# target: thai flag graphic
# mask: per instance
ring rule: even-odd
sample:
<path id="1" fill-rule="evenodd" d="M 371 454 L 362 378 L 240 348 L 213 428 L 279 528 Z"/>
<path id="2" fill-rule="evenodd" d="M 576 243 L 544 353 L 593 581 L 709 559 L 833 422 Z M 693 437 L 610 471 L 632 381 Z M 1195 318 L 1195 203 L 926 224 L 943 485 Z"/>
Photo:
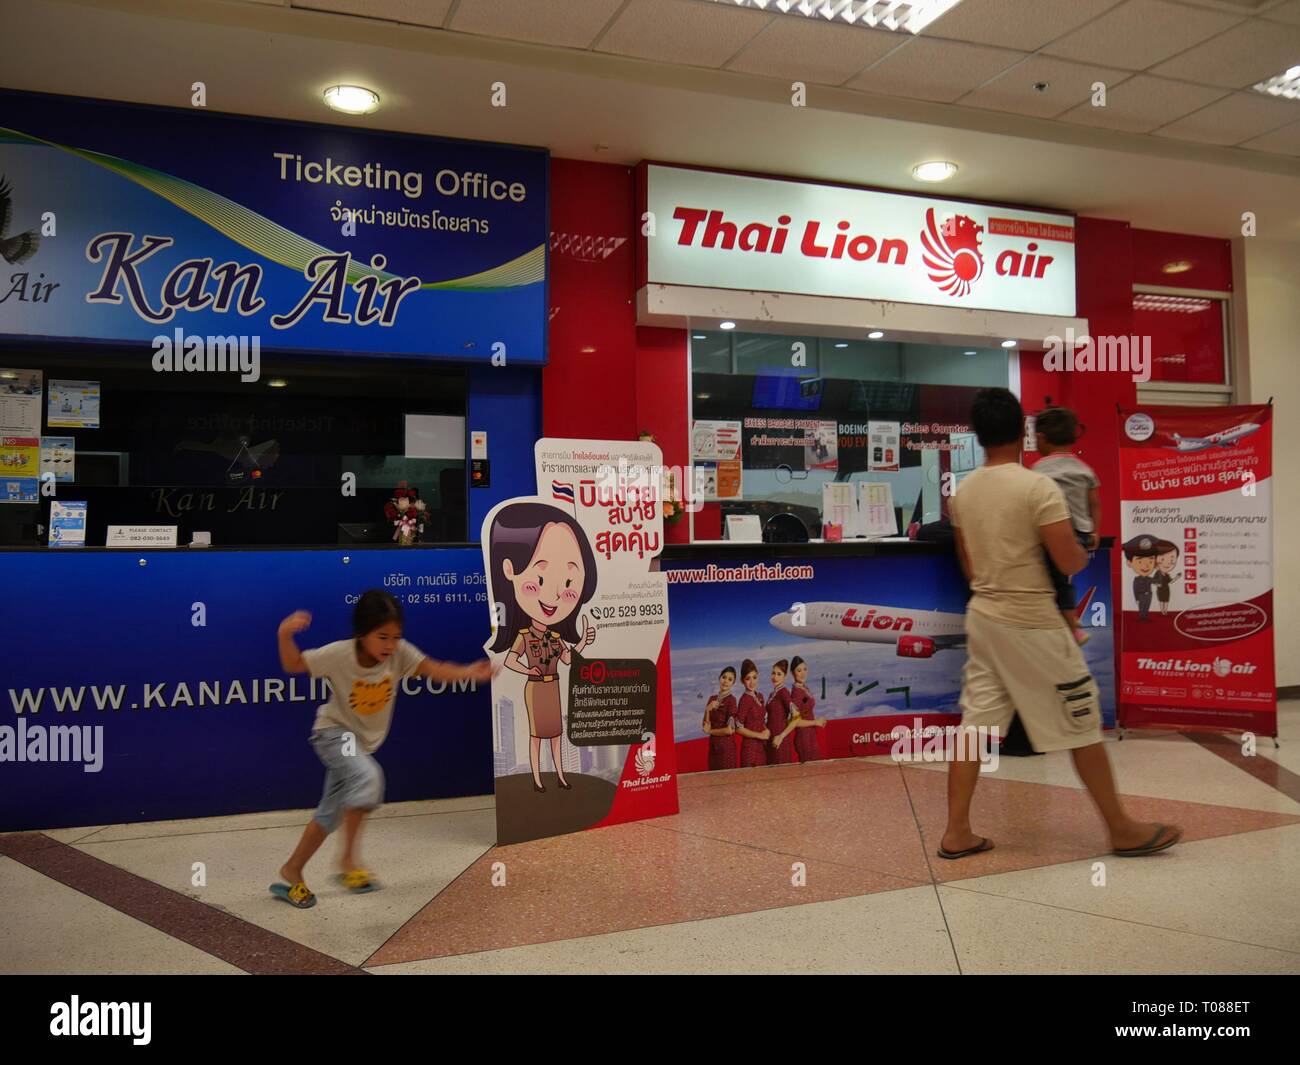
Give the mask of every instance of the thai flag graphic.
<path id="1" fill-rule="evenodd" d="M 574 489 L 572 484 L 552 480 L 552 491 L 553 499 L 566 503 L 571 506 L 575 505 Z"/>

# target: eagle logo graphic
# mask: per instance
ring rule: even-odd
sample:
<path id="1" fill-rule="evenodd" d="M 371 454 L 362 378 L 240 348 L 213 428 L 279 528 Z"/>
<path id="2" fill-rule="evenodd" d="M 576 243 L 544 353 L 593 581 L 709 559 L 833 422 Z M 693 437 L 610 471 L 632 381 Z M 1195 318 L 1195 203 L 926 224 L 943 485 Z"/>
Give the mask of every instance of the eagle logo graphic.
<path id="1" fill-rule="evenodd" d="M 983 271 L 983 259 L 979 249 L 979 236 L 984 229 L 968 216 L 956 215 L 940 227 L 936 222 L 934 208 L 929 208 L 926 215 L 926 229 L 919 235 L 924 250 L 923 260 L 929 271 L 928 276 L 944 293 L 962 298 L 970 293 L 974 282 L 979 279 Z"/>
<path id="2" fill-rule="evenodd" d="M 40 234 L 35 230 L 29 230 L 11 237 L 7 236 L 12 214 L 11 187 L 4 176 L 0 174 L 0 256 L 10 265 L 17 265 L 31 258 L 36 252 L 40 243 Z"/>

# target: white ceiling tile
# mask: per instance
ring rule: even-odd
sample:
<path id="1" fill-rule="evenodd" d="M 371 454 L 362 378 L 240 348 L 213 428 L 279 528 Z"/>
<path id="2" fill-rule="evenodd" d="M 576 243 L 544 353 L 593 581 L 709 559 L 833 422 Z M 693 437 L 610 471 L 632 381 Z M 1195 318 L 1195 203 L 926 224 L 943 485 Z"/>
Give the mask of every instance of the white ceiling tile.
<path id="1" fill-rule="evenodd" d="M 1206 10 L 1185 7 L 1161 0 L 1129 0 L 1123 4 L 1044 48 L 1045 53 L 1075 60 L 1141 70 L 1177 54 L 1241 22 L 1242 17 Z"/>
<path id="2" fill-rule="evenodd" d="M 1282 72 L 1300 61 L 1300 28 L 1255 19 L 1242 23 L 1172 59 L 1153 68 L 1150 72 L 1165 77 L 1232 88 L 1245 88 Z"/>
<path id="3" fill-rule="evenodd" d="M 592 44 L 601 31 L 622 5 L 623 0 L 583 0 L 578 5 L 569 0 L 461 0 L 446 27 L 455 31 L 557 46 L 585 48 Z"/>
<path id="4" fill-rule="evenodd" d="M 910 36 L 842 24 L 833 24 L 801 18 L 784 17 L 775 19 L 728 65 L 729 69 L 792 80 L 839 85 L 891 51 L 905 44 Z"/>
<path id="5" fill-rule="evenodd" d="M 431 27 L 441 27 L 453 0 L 293 0 L 292 7 L 317 10 Z"/>
<path id="6" fill-rule="evenodd" d="M 874 93 L 946 102 L 952 102 L 1027 57 L 1025 53 L 958 42 L 929 39 L 918 35 L 848 83 L 848 87 Z"/>
<path id="7" fill-rule="evenodd" d="M 1091 99 L 1094 83 L 1103 82 L 1111 90 L 1129 77 L 1129 72 L 1111 68 L 1077 64 L 1041 56 L 1034 56 L 1004 73 L 982 87 L 960 98 L 959 102 L 963 105 L 1041 117 L 1053 117 Z M 1032 87 L 1037 83 L 1047 83 L 1047 89 L 1041 92 Z"/>
<path id="8" fill-rule="evenodd" d="M 1144 75 L 1138 75 L 1107 91 L 1105 107 L 1094 107 L 1090 101 L 1070 110 L 1060 117 L 1072 123 L 1137 133 L 1148 132 L 1200 109 L 1227 94 L 1228 90 L 1166 80 Z"/>
<path id="9" fill-rule="evenodd" d="M 1266 134 L 1241 143 L 1240 147 L 1267 152 L 1300 156 L 1300 121 Z"/>
<path id="10" fill-rule="evenodd" d="M 1117 5 L 1121 0 L 964 0 L 923 30 L 925 36 L 960 40 L 1032 52 Z"/>
<path id="11" fill-rule="evenodd" d="M 734 55 L 776 16 L 755 10 L 693 0 L 632 0 L 597 44 L 596 50 L 679 64 L 719 67 Z"/>
<path id="12" fill-rule="evenodd" d="M 1222 145 L 1235 145 L 1277 129 L 1300 118 L 1300 103 L 1275 99 L 1251 92 L 1237 92 L 1230 95 L 1193 114 L 1181 118 L 1157 130 L 1156 135 Z"/>

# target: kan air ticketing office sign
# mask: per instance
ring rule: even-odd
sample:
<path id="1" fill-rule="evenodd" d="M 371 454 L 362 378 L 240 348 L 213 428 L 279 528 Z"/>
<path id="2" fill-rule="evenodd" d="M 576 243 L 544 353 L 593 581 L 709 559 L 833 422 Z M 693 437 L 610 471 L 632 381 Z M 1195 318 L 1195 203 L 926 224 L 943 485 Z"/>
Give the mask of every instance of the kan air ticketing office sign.
<path id="1" fill-rule="evenodd" d="M 537 363 L 545 361 L 548 154 L 545 150 L 249 118 L 191 109 L 163 109 L 0 91 L 0 304 L 0 336 L 147 343 L 157 336 L 255 336 L 263 348 Z"/>
<path id="2" fill-rule="evenodd" d="M 649 164 L 641 172 L 643 207 L 654 218 L 643 216 L 644 283 L 864 299 L 1062 316 L 1075 314 L 1074 216 L 961 201 Z"/>

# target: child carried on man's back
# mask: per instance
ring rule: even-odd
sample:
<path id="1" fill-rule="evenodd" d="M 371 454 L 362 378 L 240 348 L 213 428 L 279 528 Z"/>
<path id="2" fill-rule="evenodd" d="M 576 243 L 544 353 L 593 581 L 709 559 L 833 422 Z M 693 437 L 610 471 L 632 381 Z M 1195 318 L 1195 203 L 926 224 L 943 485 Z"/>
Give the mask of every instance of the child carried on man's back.
<path id="1" fill-rule="evenodd" d="M 1101 507 L 1098 479 L 1094 471 L 1070 451 L 1079 437 L 1078 419 L 1073 411 L 1063 407 L 1050 407 L 1038 414 L 1035 423 L 1038 450 L 1043 456 L 1032 468 L 1056 481 L 1065 498 L 1076 537 L 1085 549 L 1092 550 L 1098 545 Z M 1056 593 L 1057 605 L 1079 644 L 1085 644 L 1089 637 L 1075 613 L 1075 598 L 1070 579 L 1059 571 L 1048 556 L 1046 562 Z"/>

